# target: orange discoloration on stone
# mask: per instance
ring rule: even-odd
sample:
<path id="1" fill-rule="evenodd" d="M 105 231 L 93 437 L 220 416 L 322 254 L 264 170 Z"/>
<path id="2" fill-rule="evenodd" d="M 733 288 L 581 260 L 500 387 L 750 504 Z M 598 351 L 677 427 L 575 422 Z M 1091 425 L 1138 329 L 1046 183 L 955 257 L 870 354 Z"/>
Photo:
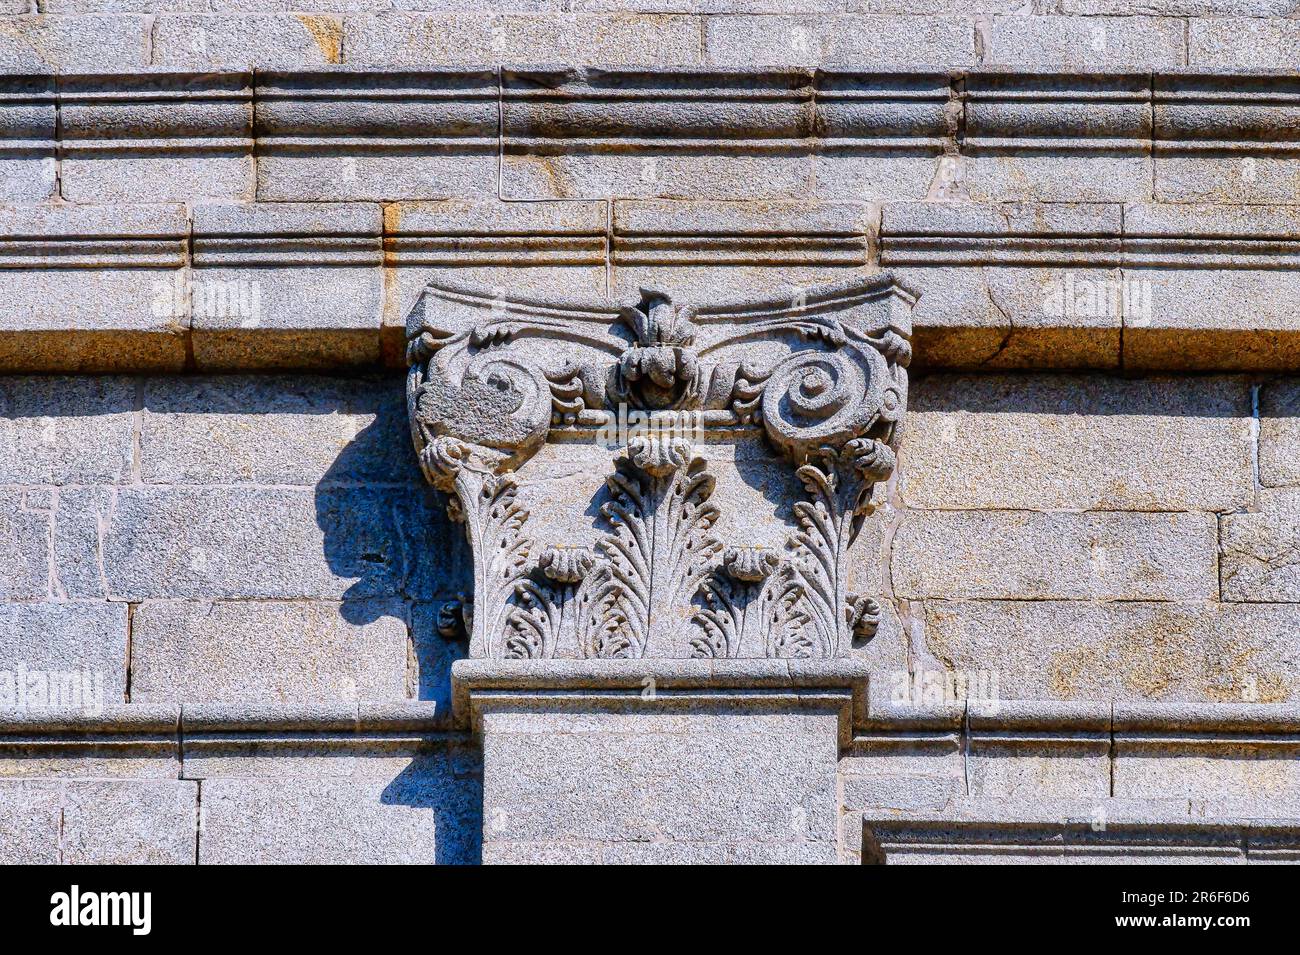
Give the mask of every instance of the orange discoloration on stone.
<path id="1" fill-rule="evenodd" d="M 297 18 L 307 30 L 321 51 L 327 63 L 338 64 L 342 62 L 342 44 L 343 38 L 342 23 L 339 18 L 329 16 L 297 14 Z"/>

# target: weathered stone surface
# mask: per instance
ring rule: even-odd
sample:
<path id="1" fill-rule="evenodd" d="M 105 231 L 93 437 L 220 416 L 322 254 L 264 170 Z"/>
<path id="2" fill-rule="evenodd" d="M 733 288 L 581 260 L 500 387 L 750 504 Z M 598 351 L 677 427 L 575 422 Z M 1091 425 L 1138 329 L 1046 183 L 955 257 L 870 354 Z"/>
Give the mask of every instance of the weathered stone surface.
<path id="1" fill-rule="evenodd" d="M 1256 602 L 1300 602 L 1300 490 L 1261 490 L 1258 511 L 1225 515 L 1221 519 L 1222 548 L 1221 571 L 1224 600 Z"/>
<path id="2" fill-rule="evenodd" d="M 1124 379 L 1101 376 L 972 377 L 932 375 L 914 385 L 899 484 L 909 507 L 931 508 L 1165 510 L 1230 510 L 1242 507 L 1253 497 L 1249 388 L 1236 378 Z"/>
<path id="3" fill-rule="evenodd" d="M 405 605 L 393 600 L 343 602 L 179 601 L 146 602 L 137 607 L 132 618 L 132 700 L 142 702 L 256 699 L 281 701 L 405 699 L 407 692 L 408 643 Z"/>
<path id="4" fill-rule="evenodd" d="M 12 865 L 56 864 L 60 862 L 59 841 L 60 813 L 58 785 L 0 780 L 0 832 L 4 837 L 0 842 L 0 862 L 7 866 Z"/>
<path id="5" fill-rule="evenodd" d="M 1296 759 L 1298 748 L 1294 739 L 1275 739 L 1264 745 L 1223 741 L 1216 744 L 1203 742 L 1193 751 L 1181 751 L 1167 740 L 1117 735 L 1114 768 L 1115 795 L 1131 798 L 1153 798 L 1180 796 L 1253 802 L 1256 814 L 1274 817 L 1294 815 L 1296 799 L 1300 797 L 1300 763 Z"/>
<path id="6" fill-rule="evenodd" d="M 1216 518 L 1211 514 L 1150 514 L 1115 512 L 1085 514 L 984 511 L 913 512 L 905 516 L 894 537 L 892 567 L 895 594 L 905 598 L 1168 600 L 1215 599 L 1218 595 Z"/>
<path id="7" fill-rule="evenodd" d="M 1258 68 L 1292 69 L 1300 56 L 1300 25 L 1293 20 L 1278 18 L 1222 18 L 1190 20 L 1188 26 L 1188 65 L 1225 69 Z"/>
<path id="8" fill-rule="evenodd" d="M 1300 485 L 1300 379 L 1291 378 L 1265 383 L 1260 392 L 1259 472 L 1261 484 L 1268 487 L 1291 486 Z"/>
<path id="9" fill-rule="evenodd" d="M 122 489 L 103 533 L 102 560 L 111 593 L 129 600 L 172 598 L 367 598 L 399 594 L 435 596 L 461 589 L 451 570 L 457 549 L 446 545 L 457 537 L 431 493 L 417 488 L 350 488 L 346 486 L 320 489 L 196 487 Z"/>
<path id="10" fill-rule="evenodd" d="M 415 759 L 397 775 L 346 779 L 296 780 L 291 786 L 279 779 L 208 779 L 203 783 L 202 829 L 198 860 L 203 864 L 233 864 L 259 862 L 305 863 L 477 863 L 481 822 L 481 785 L 473 758 L 454 751 L 448 754 Z"/>
<path id="11" fill-rule="evenodd" d="M 609 273 L 608 204 L 602 201 L 526 202 L 448 200 L 394 203 L 385 206 L 385 278 L 383 342 L 387 364 L 405 366 L 404 324 L 435 268 L 455 280 L 482 288 L 535 296 L 605 295 Z"/>
<path id="12" fill-rule="evenodd" d="M 195 848 L 197 808 L 195 783 L 174 780 L 93 782 L 88 781 L 0 780 L 0 848 L 6 864 L 34 863 L 101 864 L 193 864 Z"/>
<path id="13" fill-rule="evenodd" d="M 55 145 L 56 131 L 55 80 L 49 75 L 0 77 L 0 135 L 6 140 L 27 141 L 28 149 L 6 153 L 0 160 L 0 199 L 7 202 L 38 202 L 49 198 L 55 190 Z"/>
<path id="14" fill-rule="evenodd" d="M 573 15 L 565 17 L 504 14 L 488 19 L 475 12 L 467 15 L 404 13 L 345 20 L 344 42 L 347 62 L 354 64 L 479 64 L 495 62 L 536 62 L 536 50 L 547 50 L 545 61 L 607 66 L 634 65 L 689 65 L 700 61 L 699 21 L 693 17 L 662 15 Z"/>
<path id="15" fill-rule="evenodd" d="M 1095 69 L 1118 66 L 1153 68 L 1184 66 L 1184 23 L 1178 19 L 1135 16 L 1117 18 L 1090 16 L 1086 17 L 1026 16 L 1017 11 L 1014 15 L 992 16 L 986 27 L 982 63 L 1021 66 L 1027 64 L 1073 66 Z"/>
<path id="16" fill-rule="evenodd" d="M 77 203 L 141 203 L 249 200 L 253 192 L 251 77 L 244 73 L 176 74 L 165 69 L 121 74 L 62 77 L 59 84 L 60 196 Z"/>
<path id="17" fill-rule="evenodd" d="M 320 71 L 260 74 L 255 119 L 259 140 L 258 200 L 279 202 L 428 199 L 496 196 L 499 141 L 499 84 L 494 70 L 476 69 L 407 73 L 332 68 Z M 339 129 L 353 129 L 355 136 L 340 138 Z"/>
<path id="18" fill-rule="evenodd" d="M 1292 273 L 1270 270 L 1220 269 L 1134 269 L 1125 269 L 1125 280 L 1134 289 L 1130 301 L 1151 301 L 1149 309 L 1124 317 L 1124 366 L 1135 371 L 1164 370 L 1274 371 L 1294 369 L 1300 354 L 1300 312 L 1294 304 L 1300 285 Z"/>
<path id="19" fill-rule="evenodd" d="M 84 16 L 18 16 L 6 18 L 4 34 L 0 34 L 0 68 L 7 72 L 97 72 L 138 69 L 149 65 L 149 18 L 142 16 L 120 15 L 88 15 Z"/>
<path id="20" fill-rule="evenodd" d="M 0 209 L 0 263 L 5 269 L 7 295 L 0 307 L 0 369 L 8 371 L 98 371 L 179 369 L 184 361 L 183 331 L 188 324 L 188 305 L 173 292 L 182 286 L 188 225 L 183 207 L 173 205 L 142 207 L 14 206 Z"/>
<path id="21" fill-rule="evenodd" d="M 14 689 L 19 667 L 25 668 L 38 681 L 30 696 L 26 696 L 28 706 L 35 708 L 42 706 L 41 693 L 47 694 L 57 682 L 61 694 L 68 686 L 62 675 L 76 673 L 81 688 L 90 687 L 92 696 L 102 696 L 101 703 L 121 702 L 126 685 L 127 635 L 127 607 L 122 603 L 68 602 L 33 602 L 29 603 L 0 603 L 0 671 L 5 671 L 10 688 Z"/>
<path id="22" fill-rule="evenodd" d="M 40 599 L 50 596 L 50 524 L 53 507 L 53 493 L 44 489 L 0 491 L 0 600 L 9 601 Z"/>
<path id="23" fill-rule="evenodd" d="M 192 273 L 192 324 L 195 360 L 202 368 L 311 367 L 323 364 L 374 364 L 378 358 L 382 285 L 379 207 L 372 204 L 266 204 L 197 206 L 194 215 L 194 269 Z"/>
<path id="24" fill-rule="evenodd" d="M 152 46 L 154 64 L 196 70 L 215 69 L 243 69 L 273 65 L 309 65 L 339 63 L 342 57 L 343 22 L 339 16 L 306 14 L 254 16 L 214 16 L 178 14 L 160 17 L 154 29 Z"/>
<path id="25" fill-rule="evenodd" d="M 1297 699 L 1300 688 L 1292 636 L 1300 618 L 1300 608 L 1293 604 L 1191 604 L 1131 602 L 1096 604 L 1080 601 L 926 601 L 924 643 L 930 653 L 961 671 L 995 670 L 1001 697 L 1012 699 L 1099 700 L 1240 701 L 1276 702 Z"/>
<path id="26" fill-rule="evenodd" d="M 739 297 L 763 294 L 798 296 L 800 290 L 859 274 L 868 258 L 868 237 L 875 211 L 866 203 L 776 202 L 730 203 L 723 202 L 615 201 L 612 226 L 612 297 L 635 297 L 641 287 L 655 287 L 682 298 L 705 300 L 725 295 Z"/>
<path id="27" fill-rule="evenodd" d="M 175 780 L 160 781 L 78 782 L 65 784 L 62 838 L 62 861 L 69 863 L 119 864 L 194 864 L 197 839 L 196 822 L 198 816 L 197 785 L 192 782 Z"/>
<path id="28" fill-rule="evenodd" d="M 120 698 L 87 701 L 84 681 L 80 704 L 67 706 L 7 710 L 0 717 L 0 777 L 35 779 L 177 779 L 181 774 L 178 706 L 122 703 Z"/>
<path id="29" fill-rule="evenodd" d="M 775 858 L 792 849 L 820 861 L 836 860 L 835 716 L 832 712 L 676 714 L 633 702 L 614 712 L 487 712 L 484 716 L 484 861 L 580 860 L 594 848 L 651 840 L 670 843 L 674 859 L 704 861 L 708 856 L 752 854 L 756 861 Z M 751 843 L 751 854 L 739 847 Z"/>
<path id="30" fill-rule="evenodd" d="M 836 65 L 871 66 L 904 62 L 958 66 L 975 63 L 973 32 L 968 22 L 958 17 L 829 16 L 729 16 L 704 20 L 705 50 L 709 63 L 721 65 Z"/>
<path id="31" fill-rule="evenodd" d="M 398 385 L 376 380 L 261 376 L 223 376 L 202 378 L 150 379 L 144 383 L 140 459 L 142 481 L 152 484 L 219 484 L 308 485 L 363 482 L 407 485 L 418 478 L 418 469 L 401 448 L 392 447 L 406 428 L 404 398 Z"/>

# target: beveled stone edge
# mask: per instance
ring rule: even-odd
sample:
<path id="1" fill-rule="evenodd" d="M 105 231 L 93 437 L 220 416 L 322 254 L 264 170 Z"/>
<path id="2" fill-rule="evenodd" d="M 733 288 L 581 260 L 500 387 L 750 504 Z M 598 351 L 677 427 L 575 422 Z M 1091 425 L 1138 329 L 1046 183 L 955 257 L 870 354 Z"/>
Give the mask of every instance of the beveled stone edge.
<path id="1" fill-rule="evenodd" d="M 558 702 L 562 694 L 567 705 L 583 706 L 584 695 L 592 703 L 607 704 L 614 695 L 623 700 L 635 698 L 651 686 L 657 699 L 662 695 L 678 703 L 721 703 L 742 707 L 782 700 L 795 708 L 810 704 L 817 706 L 833 705 L 840 710 L 840 745 L 847 746 L 854 727 L 865 721 L 869 666 L 858 660 L 789 660 L 755 659 L 720 661 L 683 659 L 583 660 L 511 660 L 463 659 L 452 663 L 453 719 L 458 728 L 475 730 L 477 722 L 476 697 L 505 695 Z"/>
<path id="2" fill-rule="evenodd" d="M 1207 850 L 1248 856 L 1253 852 L 1300 850 L 1300 817 L 1196 816 L 1172 812 L 1161 806 L 1137 807 L 1128 799 L 1122 812 L 1112 815 L 1104 797 L 1089 803 L 1073 800 L 1025 802 L 1001 801 L 997 806 L 952 804 L 944 809 L 912 812 L 862 813 L 863 864 L 885 864 L 890 852 L 910 849 L 934 852 L 947 849 L 958 855 L 966 848 L 993 850 L 1019 849 L 1068 857 L 1110 849 L 1188 852 Z M 1105 813 L 1104 824 L 1098 824 L 1098 809 Z"/>

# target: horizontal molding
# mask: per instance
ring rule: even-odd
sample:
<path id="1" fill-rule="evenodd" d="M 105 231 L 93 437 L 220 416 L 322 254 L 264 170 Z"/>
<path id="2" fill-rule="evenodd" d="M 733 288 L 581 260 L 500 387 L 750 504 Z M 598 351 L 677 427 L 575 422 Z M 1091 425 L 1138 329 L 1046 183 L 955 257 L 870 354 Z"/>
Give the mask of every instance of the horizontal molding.
<path id="1" fill-rule="evenodd" d="M 12 746 L 20 739 L 35 741 L 63 738 L 78 740 L 102 736 L 167 734 L 184 737 L 200 734 L 271 736 L 288 733 L 331 735 L 442 732 L 448 730 L 448 715 L 442 705 L 431 701 L 400 700 L 371 702 L 278 704 L 253 701 L 242 703 L 152 703 L 106 704 L 99 713 L 75 708 L 36 708 L 0 712 L 0 745 Z"/>
<path id="2" fill-rule="evenodd" d="M 99 151 L 170 154 L 237 151 L 326 153 L 503 151 L 510 153 L 685 151 L 810 152 L 860 148 L 898 154 L 1117 153 L 1294 153 L 1300 149 L 1300 79 L 1289 73 L 1174 71 L 1147 73 L 1044 69 L 885 70 L 856 72 L 806 69 L 625 69 L 541 68 L 385 70 L 344 67 L 295 71 L 188 73 L 161 70 L 105 75 L 10 75 L 0 79 L 0 141 L 5 149 L 64 149 L 68 156 Z"/>
<path id="3" fill-rule="evenodd" d="M 1162 861 L 1180 857 L 1188 861 L 1237 860 L 1254 856 L 1291 860 L 1300 848 L 1300 818 L 1258 818 L 1236 815 L 1193 816 L 1152 800 L 1139 807 L 1133 800 L 999 799 L 958 799 L 941 811 L 866 813 L 863 817 L 863 861 L 867 864 L 888 864 L 912 856 L 1002 858 L 1007 864 L 1027 860 L 1070 862 L 1092 855 L 1103 859 L 1122 855 L 1129 862 L 1147 855 Z"/>

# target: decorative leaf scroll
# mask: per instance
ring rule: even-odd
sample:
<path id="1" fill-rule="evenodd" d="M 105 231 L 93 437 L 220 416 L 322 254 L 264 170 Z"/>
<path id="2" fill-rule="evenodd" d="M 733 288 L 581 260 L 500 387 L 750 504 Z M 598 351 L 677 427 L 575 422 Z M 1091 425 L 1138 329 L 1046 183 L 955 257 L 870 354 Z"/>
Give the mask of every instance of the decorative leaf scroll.
<path id="1" fill-rule="evenodd" d="M 475 561 L 473 599 L 461 612 L 471 636 L 470 656 L 542 659 L 556 657 L 834 657 L 874 635 L 883 614 L 875 599 L 846 592 L 847 553 L 868 512 L 873 488 L 893 471 L 897 425 L 905 414 L 912 296 L 885 275 L 797 292 L 789 298 L 679 308 L 668 295 L 648 289 L 623 305 L 541 301 L 431 284 L 408 320 L 408 405 L 415 444 L 428 479 L 450 495 L 449 509 L 465 526 Z M 703 440 L 685 439 L 676 427 L 633 433 L 606 479 L 607 498 L 600 508 L 601 536 L 592 549 L 529 538 L 514 473 L 556 431 L 573 440 L 617 429 L 629 407 L 659 422 L 688 416 Z M 725 547 L 715 531 L 720 515 L 705 454 L 711 432 L 723 435 L 755 429 L 795 467 L 807 497 L 793 505 L 794 523 L 784 549 Z"/>

